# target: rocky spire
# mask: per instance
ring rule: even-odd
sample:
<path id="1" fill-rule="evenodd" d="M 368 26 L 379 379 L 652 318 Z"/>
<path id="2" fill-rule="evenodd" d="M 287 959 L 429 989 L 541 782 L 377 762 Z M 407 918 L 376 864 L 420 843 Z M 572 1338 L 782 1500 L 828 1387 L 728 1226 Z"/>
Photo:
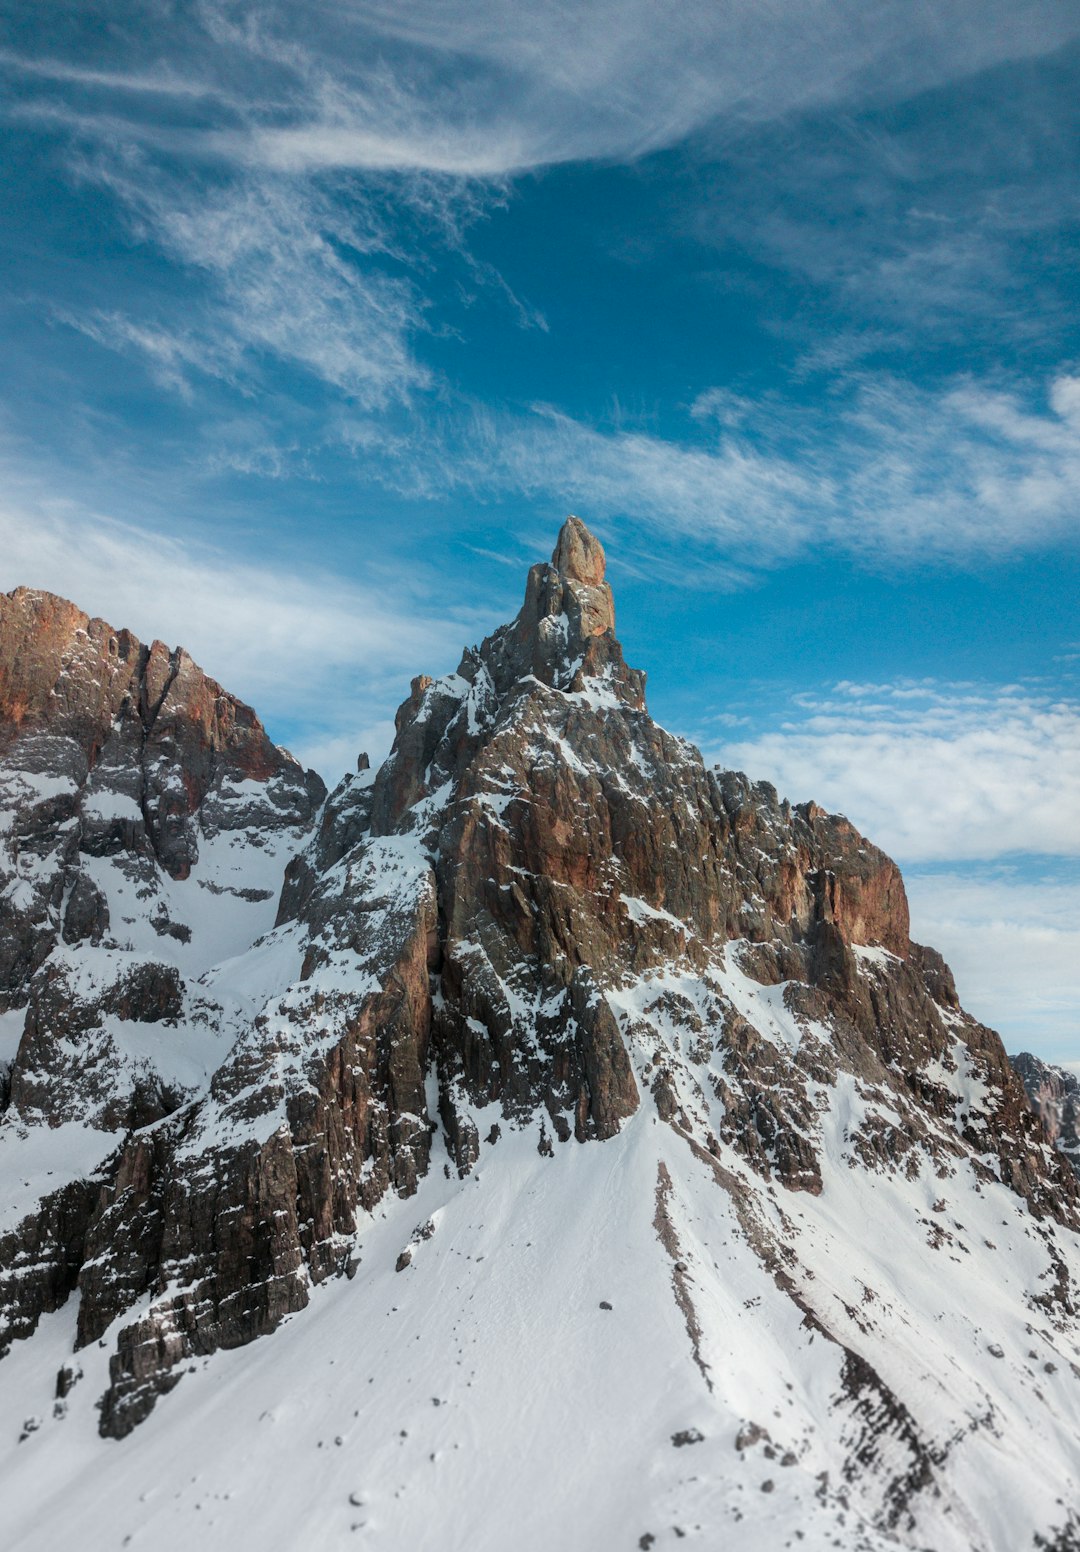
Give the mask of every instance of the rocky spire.
<path id="1" fill-rule="evenodd" d="M 605 553 L 600 543 L 579 518 L 571 514 L 563 524 L 552 558 L 552 564 L 577 607 L 582 637 L 590 637 L 614 630 L 615 624 L 613 597 L 610 586 L 605 581 Z"/>
<path id="2" fill-rule="evenodd" d="M 601 544 L 578 517 L 569 515 L 560 531 L 551 563 L 567 580 L 591 586 L 599 585 L 604 582 L 606 562 L 605 554 Z"/>
<path id="3" fill-rule="evenodd" d="M 570 515 L 561 527 L 550 563 L 540 561 L 529 569 L 524 601 L 517 617 L 463 656 L 456 674 L 436 681 L 422 675 L 412 681 L 412 693 L 396 713 L 396 738 L 391 754 L 376 779 L 371 820 L 374 833 L 389 833 L 423 793 L 455 778 L 489 734 L 504 704 L 522 694 L 536 694 L 540 686 L 573 694 L 586 693 L 642 712 L 645 708 L 645 673 L 627 666 L 615 634 L 615 612 L 611 589 L 605 580 L 605 555 L 602 545 L 578 517 Z"/>
<path id="4" fill-rule="evenodd" d="M 578 517 L 569 516 L 560 531 L 550 564 L 537 564 L 530 569 L 523 606 L 511 629 L 515 677 L 529 673 L 543 682 L 564 689 L 579 688 L 581 679 L 602 679 L 621 686 L 623 698 L 642 706 L 644 677 L 626 668 L 615 634 L 615 612 L 611 588 L 604 579 L 605 558 L 602 546 Z"/>

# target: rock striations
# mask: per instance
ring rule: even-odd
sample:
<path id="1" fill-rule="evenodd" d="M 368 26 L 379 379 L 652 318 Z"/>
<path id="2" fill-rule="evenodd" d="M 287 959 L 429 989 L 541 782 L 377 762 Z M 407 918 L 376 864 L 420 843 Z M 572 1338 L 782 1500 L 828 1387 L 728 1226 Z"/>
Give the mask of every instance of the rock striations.
<path id="1" fill-rule="evenodd" d="M 42 1365 L 66 1343 L 53 1418 L 31 1417 L 2 1482 L 37 1449 L 55 1484 L 77 1412 L 123 1449 L 198 1453 L 211 1355 L 267 1334 L 320 1299 L 267 1349 L 289 1353 L 347 1306 L 350 1418 L 382 1509 L 303 1488 L 294 1439 L 276 1467 L 293 1485 L 272 1522 L 293 1541 L 331 1545 L 350 1511 L 381 1546 L 420 1544 L 412 1482 L 438 1467 L 447 1529 L 430 1547 L 649 1546 L 695 1534 L 709 1545 L 964 1549 L 1078 1547 L 1080 1184 L 1043 1123 L 1053 1079 L 1011 1066 L 996 1035 L 963 1012 L 941 956 L 911 941 L 900 872 L 845 820 L 718 769 L 649 718 L 642 675 L 623 661 L 600 542 L 571 517 L 550 562 L 531 568 L 521 612 L 440 679 L 414 679 L 388 760 L 325 791 L 182 652 L 141 644 L 48 595 L 19 590 L 0 601 L 0 775 L 4 796 L 0 1027 L 8 1044 L 0 1143 L 0 1298 L 26 1413 L 41 1412 Z M 477 1408 L 464 1430 L 482 1456 L 467 1469 L 448 1433 L 412 1466 L 401 1452 L 437 1384 L 462 1408 L 514 1354 L 518 1403 Z M 506 1488 L 502 1450 L 565 1486 L 539 1505 Z M 222 1544 L 267 1545 L 252 1502 L 216 1512 Z M 24 1546 L 55 1544 L 75 1518 L 40 1524 L 26 1513 Z M 180 1509 L 151 1533 L 159 1552 L 189 1535 Z M 364 1389 L 385 1360 L 392 1400 Z M 638 1405 L 609 1411 L 631 1373 Z"/>

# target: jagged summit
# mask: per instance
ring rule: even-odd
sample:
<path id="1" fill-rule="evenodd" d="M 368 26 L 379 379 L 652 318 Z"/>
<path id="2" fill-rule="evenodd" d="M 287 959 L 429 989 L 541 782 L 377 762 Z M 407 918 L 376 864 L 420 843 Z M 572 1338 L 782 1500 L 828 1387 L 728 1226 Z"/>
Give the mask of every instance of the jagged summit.
<path id="1" fill-rule="evenodd" d="M 122 844 L 114 833 L 121 797 L 128 803 L 127 824 L 138 828 L 147 851 L 175 878 L 186 877 L 198 856 L 198 816 L 207 825 L 216 809 L 227 827 L 220 791 L 229 784 L 250 781 L 277 793 L 285 824 L 309 818 L 326 794 L 320 778 L 272 743 L 254 711 L 205 674 L 181 646 L 171 650 L 159 639 L 144 645 L 129 629 L 118 630 L 51 592 L 18 588 L 0 597 L 0 750 L 9 751 L 9 772 L 21 772 L 26 783 L 47 770 L 71 784 L 71 797 L 82 791 L 81 821 L 86 832 L 91 811 L 109 810 L 110 823 L 96 841 L 105 854 Z M 60 801 L 59 808 L 67 820 L 76 805 Z"/>
<path id="2" fill-rule="evenodd" d="M 571 515 L 561 528 L 550 565 L 538 564 L 529 570 L 524 604 L 515 622 L 485 642 L 478 655 L 500 687 L 530 674 L 547 684 L 565 690 L 582 690 L 590 680 L 595 690 L 606 688 L 628 704 L 643 709 L 645 674 L 627 668 L 615 635 L 615 611 L 611 589 L 605 580 L 605 555 L 602 547 L 580 519 Z M 468 653 L 458 673 L 468 673 L 472 660 Z"/>
<path id="3" fill-rule="evenodd" d="M 615 629 L 614 603 L 610 587 L 605 581 L 606 558 L 602 546 L 579 518 L 570 515 L 561 529 L 552 559 L 552 565 L 564 582 L 576 604 L 580 631 L 583 636 L 599 635 Z"/>
<path id="4" fill-rule="evenodd" d="M 1070 1162 L 1080 1176 L 1080 1080 L 1075 1071 L 1055 1067 L 1026 1051 L 1010 1057 L 1012 1065 L 1022 1080 L 1033 1108 L 1042 1121 L 1047 1136 Z"/>
<path id="5" fill-rule="evenodd" d="M 306 833 L 327 792 L 321 780 L 272 743 L 254 711 L 203 673 L 187 652 L 156 640 L 148 645 L 48 591 L 18 588 L 0 598 L 0 810 L 7 827 L 0 837 L 0 881 L 7 882 L 0 909 L 0 1017 L 25 1008 L 33 975 L 45 965 L 52 979 L 63 980 L 53 955 L 60 946 L 125 940 L 131 913 L 152 915 L 158 933 L 190 946 L 205 938 L 201 923 L 192 923 L 170 887 L 193 876 L 212 888 L 229 838 L 258 833 L 271 857 Z M 106 879 L 123 871 L 132 899 L 109 903 Z M 185 904 L 192 907 L 200 891 L 193 887 Z M 171 997 L 158 987 L 163 1007 Z"/>
<path id="6" fill-rule="evenodd" d="M 410 695 L 395 714 L 396 735 L 390 756 L 376 777 L 371 822 L 376 833 L 388 833 L 424 797 L 455 781 L 503 720 L 518 716 L 524 702 L 534 700 L 542 708 L 545 689 L 582 697 L 591 705 L 618 704 L 644 713 L 646 674 L 627 666 L 614 632 L 614 605 L 610 587 L 604 579 L 605 559 L 601 545 L 577 517 L 570 516 L 563 525 L 550 563 L 533 564 L 528 573 L 524 603 L 515 620 L 492 633 L 480 646 L 467 649 L 455 673 L 435 680 L 423 674 L 412 681 Z"/>
<path id="7" fill-rule="evenodd" d="M 560 531 L 552 559 L 552 565 L 567 580 L 590 586 L 597 586 L 604 582 L 606 564 L 605 553 L 601 544 L 577 516 L 569 515 Z"/>
<path id="8" fill-rule="evenodd" d="M 997 1036 L 964 1012 L 941 956 L 913 942 L 898 868 L 845 820 L 705 762 L 647 715 L 642 676 L 623 663 L 600 544 L 569 518 L 550 562 L 530 568 L 522 610 L 440 679 L 414 679 L 387 762 L 346 777 L 320 807 L 272 823 L 278 779 L 224 778 L 218 796 L 237 820 L 224 832 L 186 812 L 195 860 L 170 874 L 119 795 L 186 790 L 200 767 L 182 740 L 129 739 L 72 787 L 64 738 L 52 746 L 10 712 L 2 762 L 6 909 L 32 902 L 41 931 L 1 967 L 10 1095 L 0 1130 L 0 1302 L 13 1380 L 0 1389 L 0 1493 L 14 1543 L 41 1552 L 107 1525 L 174 1552 L 207 1533 L 241 1552 L 279 1544 L 459 1545 L 483 1552 L 702 1545 L 998 1552 L 1078 1546 L 1080 1185 L 1038 1120 Z M 108 648 L 89 660 L 87 684 L 114 684 Z M 86 795 L 104 769 L 116 812 Z M 271 1351 L 215 1357 L 274 1332 Z"/>

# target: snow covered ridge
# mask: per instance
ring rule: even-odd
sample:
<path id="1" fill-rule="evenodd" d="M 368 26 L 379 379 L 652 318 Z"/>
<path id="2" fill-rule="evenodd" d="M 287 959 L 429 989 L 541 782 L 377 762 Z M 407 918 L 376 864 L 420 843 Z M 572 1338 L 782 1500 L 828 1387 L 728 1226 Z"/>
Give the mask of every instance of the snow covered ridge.
<path id="1" fill-rule="evenodd" d="M 440 680 L 415 679 L 384 767 L 347 778 L 327 800 L 280 752 L 271 770 L 243 716 L 206 717 L 206 695 L 158 741 L 151 697 L 117 702 L 107 626 L 79 681 L 132 736 L 88 746 L 48 712 L 36 720 L 0 677 L 13 921 L 39 912 L 4 964 L 2 1037 L 15 1048 L 0 1136 L 0 1261 L 10 1350 L 0 1370 L 0 1489 L 16 1546 L 45 1549 L 76 1533 L 90 1546 L 289 1545 L 520 1549 L 673 1546 L 1001 1549 L 1080 1546 L 1080 1341 L 1073 1292 L 1080 1267 L 1077 1178 L 1040 1123 L 996 1036 L 962 1012 L 941 957 L 912 943 L 899 871 L 845 821 L 704 763 L 647 716 L 643 676 L 623 663 L 600 544 L 571 518 L 549 564 L 531 569 L 522 611 Z M 34 594 L 33 611 L 71 609 Z"/>

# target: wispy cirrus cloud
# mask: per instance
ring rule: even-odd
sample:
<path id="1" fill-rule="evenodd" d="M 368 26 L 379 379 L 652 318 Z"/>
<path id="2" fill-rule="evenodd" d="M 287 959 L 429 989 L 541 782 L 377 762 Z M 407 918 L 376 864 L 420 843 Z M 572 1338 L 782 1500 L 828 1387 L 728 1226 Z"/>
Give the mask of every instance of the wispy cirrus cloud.
<path id="1" fill-rule="evenodd" d="M 93 176 L 127 207 L 134 221 L 182 268 L 213 283 L 214 300 L 197 306 L 183 328 L 132 321 L 117 313 L 92 315 L 81 327 L 120 349 L 143 349 L 153 370 L 191 368 L 214 375 L 257 376 L 260 357 L 271 357 L 298 366 L 364 408 L 382 408 L 428 386 L 431 376 L 412 349 L 411 336 L 423 326 L 423 305 L 408 275 L 391 276 L 364 262 L 369 256 L 393 254 L 396 244 L 371 201 L 341 202 L 319 189 L 286 186 L 271 179 L 210 186 L 175 175 L 155 176 L 142 161 L 117 167 L 98 157 L 93 164 Z"/>
<path id="2" fill-rule="evenodd" d="M 457 0 L 424 0 L 407 8 L 355 3 L 321 15 L 315 46 L 306 5 L 267 5 L 257 14 L 229 4 L 203 8 L 218 43 L 295 75 L 304 92 L 290 114 L 249 124 L 228 143 L 238 154 L 291 171 L 336 168 L 425 170 L 473 178 L 499 177 L 554 163 L 603 157 L 627 160 L 678 142 L 709 123 L 765 122 L 813 105 L 917 91 L 998 62 L 1043 53 L 1080 32 L 1079 22 L 1036 1 L 1000 8 L 1000 25 L 985 5 L 954 5 L 948 19 L 889 0 L 871 10 L 847 0 L 795 0 L 774 14 L 747 0 L 719 7 L 696 0 L 667 10 L 661 28 L 650 0 L 600 0 L 573 7 L 549 2 L 509 11 L 497 0 L 465 6 Z"/>
<path id="3" fill-rule="evenodd" d="M 733 562 L 771 564 L 801 548 L 800 519 L 827 506 L 836 497 L 829 476 L 782 455 L 759 451 L 748 441 L 725 439 L 712 447 L 683 444 L 635 429 L 602 429 L 582 423 L 549 406 L 536 406 L 530 414 L 518 416 L 475 415 L 467 426 L 455 426 L 440 455 L 413 463 L 406 478 L 419 479 L 421 490 L 432 494 L 453 484 L 467 486 L 479 495 L 522 494 L 581 510 L 597 519 L 626 517 L 669 533 L 680 531 L 722 547 Z"/>
<path id="4" fill-rule="evenodd" d="M 95 69 L 61 59 L 35 56 L 0 48 L 0 69 L 7 68 L 19 76 L 76 86 L 99 92 L 115 92 L 156 97 L 199 99 L 210 97 L 225 101 L 235 101 L 221 90 L 219 86 L 187 77 L 170 67 L 147 71 L 102 68 Z"/>
<path id="5" fill-rule="evenodd" d="M 925 86 L 914 93 L 880 91 L 840 112 L 829 106 L 760 126 L 754 133 L 717 141 L 717 155 L 697 166 L 687 157 L 685 182 L 699 197 L 673 200 L 673 219 L 707 253 L 741 253 L 759 266 L 761 287 L 794 287 L 803 306 L 777 306 L 771 328 L 798 349 L 801 373 L 817 380 L 867 359 L 887 360 L 904 373 L 926 371 L 934 352 L 954 360 L 958 346 L 969 360 L 982 349 L 1000 359 L 1002 343 L 1034 355 L 1071 331 L 1075 233 L 1080 210 L 1080 106 L 1075 87 L 1078 51 L 1072 45 L 1032 63 L 992 62 L 978 76 Z M 831 320 L 827 332 L 820 328 L 823 307 Z M 922 358 L 912 360 L 913 341 L 922 346 Z M 699 196 L 702 177 L 709 197 Z"/>
<path id="6" fill-rule="evenodd" d="M 767 399 L 755 405 L 725 390 L 706 390 L 691 407 L 692 420 L 714 432 L 680 441 L 634 427 L 589 425 L 544 405 L 517 416 L 480 411 L 425 439 L 407 459 L 398 445 L 381 475 L 409 492 L 433 497 L 462 486 L 482 498 L 520 494 L 576 509 L 600 520 L 625 519 L 666 539 L 688 538 L 722 553 L 731 583 L 824 546 L 868 561 L 963 563 L 1014 554 L 1080 537 L 1080 379 L 1063 371 L 1040 391 L 1022 395 L 969 379 L 932 391 L 890 377 L 854 376 L 849 391 L 813 408 Z"/>
<path id="7" fill-rule="evenodd" d="M 194 381 L 201 377 L 214 377 L 234 384 L 241 369 L 240 352 L 234 340 L 215 338 L 186 326 L 173 329 L 151 321 L 140 321 L 116 309 L 79 312 L 57 305 L 51 310 L 55 321 L 116 352 L 131 355 L 142 361 L 152 378 L 162 387 L 190 402 L 194 399 Z"/>
<path id="8" fill-rule="evenodd" d="M 116 308 L 96 307 L 98 339 L 128 352 L 144 343 L 149 368 L 174 388 L 190 380 L 178 365 L 197 334 L 203 355 L 266 356 L 299 367 L 333 390 L 367 407 L 403 403 L 436 381 L 416 345 L 428 322 L 418 246 L 453 248 L 468 264 L 461 231 L 523 171 L 576 161 L 630 161 L 708 131 L 722 141 L 811 110 L 828 112 L 898 99 L 1001 63 L 1046 55 L 1080 33 L 1078 17 L 1040 0 L 963 0 L 944 15 L 894 0 L 869 8 L 852 0 L 797 0 L 774 14 L 747 0 L 721 7 L 696 1 L 667 10 L 660 27 L 652 0 L 597 0 L 574 8 L 550 2 L 508 11 L 500 1 L 423 0 L 407 9 L 357 2 L 330 8 L 304 0 L 254 6 L 235 0 L 203 0 L 198 6 L 161 17 L 154 29 L 125 24 L 123 9 L 107 34 L 71 6 L 44 54 L 32 25 L 13 26 L 0 65 L 16 88 L 7 110 L 72 136 L 81 172 L 112 192 L 138 232 L 207 286 L 189 322 L 128 303 L 129 327 L 101 323 Z M 750 225 L 791 262 L 798 257 L 771 214 Z M 520 322 L 535 322 L 535 308 L 507 297 Z M 173 361 L 162 369 L 163 342 L 171 338 Z"/>

